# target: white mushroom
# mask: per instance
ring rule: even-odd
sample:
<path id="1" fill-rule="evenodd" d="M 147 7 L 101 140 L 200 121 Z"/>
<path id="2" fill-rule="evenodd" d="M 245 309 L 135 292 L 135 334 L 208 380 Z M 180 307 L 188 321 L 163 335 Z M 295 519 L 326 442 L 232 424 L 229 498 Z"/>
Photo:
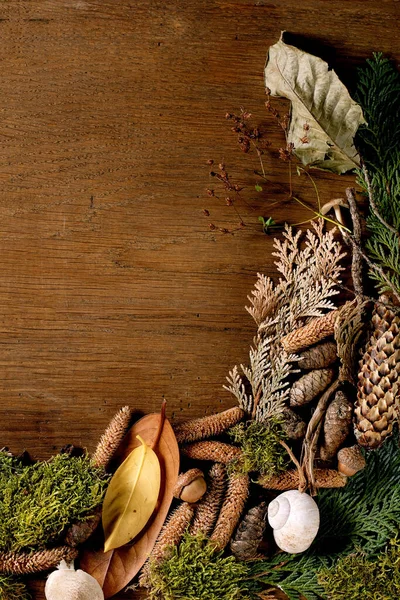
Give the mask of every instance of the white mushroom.
<path id="1" fill-rule="evenodd" d="M 58 567 L 58 569 L 50 574 L 46 582 L 45 589 L 45 596 L 47 600 L 104 600 L 104 595 L 102 589 L 97 580 L 87 573 L 81 570 L 75 571 L 72 562 L 70 566 L 63 560 Z"/>
<path id="2" fill-rule="evenodd" d="M 326 215 L 332 209 L 334 210 L 336 218 L 339 224 L 344 225 L 343 218 L 341 212 L 341 207 L 349 208 L 348 203 L 347 205 L 343 198 L 337 198 L 328 202 L 321 207 L 320 212 L 321 215 Z"/>
<path id="3" fill-rule="evenodd" d="M 301 553 L 308 549 L 317 534 L 319 527 L 319 510 L 317 504 L 308 494 L 295 490 L 291 490 L 281 494 L 268 505 L 268 520 L 274 531 L 274 537 L 277 544 L 280 549 L 289 553 Z"/>

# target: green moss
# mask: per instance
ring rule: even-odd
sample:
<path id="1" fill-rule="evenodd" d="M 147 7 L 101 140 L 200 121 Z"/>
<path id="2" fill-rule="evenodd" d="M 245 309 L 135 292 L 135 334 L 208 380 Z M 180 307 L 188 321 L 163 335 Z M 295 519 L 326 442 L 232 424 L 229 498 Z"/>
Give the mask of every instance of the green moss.
<path id="1" fill-rule="evenodd" d="M 33 465 L 24 466 L 16 459 L 0 452 L 0 551 L 17 551 L 42 548 L 55 541 L 66 527 L 74 522 L 83 520 L 92 514 L 95 508 L 102 502 L 108 480 L 103 470 L 92 467 L 89 457 L 70 457 L 64 454 L 58 455 L 46 462 L 39 462 Z"/>
<path id="2" fill-rule="evenodd" d="M 246 580 L 249 574 L 249 567 L 244 563 L 239 562 L 232 556 L 224 557 L 222 552 L 217 553 L 203 535 L 191 536 L 186 533 L 181 543 L 177 546 L 171 547 L 166 559 L 160 563 L 152 562 L 150 570 L 150 582 L 151 588 L 149 594 L 150 600 L 246 600 L 250 599 L 249 590 L 249 585 Z"/>
<path id="3" fill-rule="evenodd" d="M 266 476 L 271 476 L 286 470 L 290 463 L 289 458 L 287 454 L 280 443 L 286 437 L 278 419 L 272 419 L 266 425 L 255 421 L 248 423 L 241 423 L 233 427 L 229 432 L 234 441 L 240 445 L 244 457 L 234 463 L 233 468 L 238 471 L 246 473 L 253 472 L 257 472 Z"/>
<path id="4" fill-rule="evenodd" d="M 392 600 L 400 596 L 400 549 L 399 540 L 393 539 L 385 550 L 373 558 L 368 558 L 361 553 L 349 555 L 338 560 L 333 568 L 322 570 L 318 576 L 318 581 L 324 587 L 327 600 L 357 600 L 361 598 L 367 598 L 375 600 Z"/>
<path id="5" fill-rule="evenodd" d="M 30 596 L 24 583 L 21 579 L 13 576 L 9 575 L 0 574 L 0 600 L 29 600 Z"/>

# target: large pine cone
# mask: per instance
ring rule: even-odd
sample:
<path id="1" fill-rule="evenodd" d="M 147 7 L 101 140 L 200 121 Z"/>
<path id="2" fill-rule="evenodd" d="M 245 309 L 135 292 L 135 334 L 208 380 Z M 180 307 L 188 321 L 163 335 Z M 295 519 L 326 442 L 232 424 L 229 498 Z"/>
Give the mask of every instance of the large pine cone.
<path id="1" fill-rule="evenodd" d="M 391 434 L 394 423 L 398 416 L 399 402 L 400 344 L 400 317 L 382 304 L 375 304 L 372 320 L 373 331 L 360 365 L 357 400 L 355 411 L 355 434 L 359 444 L 367 448 L 374 449 L 380 446 L 385 439 Z"/>

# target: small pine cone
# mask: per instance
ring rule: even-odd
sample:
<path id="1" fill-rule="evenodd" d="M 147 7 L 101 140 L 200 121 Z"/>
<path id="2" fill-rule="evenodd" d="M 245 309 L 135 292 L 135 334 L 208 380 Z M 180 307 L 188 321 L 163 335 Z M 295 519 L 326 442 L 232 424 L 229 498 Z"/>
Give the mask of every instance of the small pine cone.
<path id="1" fill-rule="evenodd" d="M 358 391 L 355 412 L 355 433 L 358 443 L 366 448 L 377 449 L 387 437 L 391 435 L 394 423 L 398 417 L 399 407 L 400 338 L 400 317 L 382 304 L 375 304 L 372 320 L 373 332 L 367 345 L 366 351 L 360 363 L 360 370 L 358 376 Z"/>
<path id="2" fill-rule="evenodd" d="M 72 547 L 75 547 L 85 542 L 92 534 L 96 529 L 100 522 L 102 509 L 98 507 L 95 512 L 94 515 L 85 521 L 78 523 L 76 523 L 69 527 L 65 534 L 64 541 L 65 544 Z"/>
<path id="3" fill-rule="evenodd" d="M 334 329 L 335 323 L 341 309 L 333 310 L 322 316 L 314 319 L 304 326 L 292 331 L 281 339 L 281 343 L 284 349 L 288 353 L 294 353 L 318 343 L 325 338 L 334 334 Z"/>
<path id="4" fill-rule="evenodd" d="M 301 369 L 308 370 L 325 368 L 334 364 L 337 359 L 337 346 L 335 341 L 328 341 L 307 349 L 299 354 L 300 359 L 298 364 Z"/>
<path id="5" fill-rule="evenodd" d="M 234 407 L 219 413 L 188 421 L 175 427 L 174 430 L 178 443 L 186 443 L 217 436 L 225 431 L 240 421 L 244 416 L 244 411 L 239 407 Z"/>
<path id="6" fill-rule="evenodd" d="M 326 412 L 323 429 L 324 433 L 324 442 L 320 449 L 320 458 L 324 461 L 331 462 L 341 446 L 345 441 L 352 429 L 353 405 L 346 396 L 343 391 L 337 391 Z"/>
<path id="7" fill-rule="evenodd" d="M 16 552 L 0 553 L 0 572 L 11 574 L 26 574 L 44 571 L 58 566 L 61 561 L 72 562 L 78 555 L 78 551 L 74 548 L 67 546 L 62 546 L 30 553 Z"/>
<path id="8" fill-rule="evenodd" d="M 195 535 L 201 531 L 204 535 L 209 536 L 213 530 L 220 511 L 226 488 L 226 467 L 221 463 L 215 463 L 211 468 L 208 475 L 208 490 L 206 494 L 196 507 L 194 519 L 189 531 L 191 535 Z"/>
<path id="9" fill-rule="evenodd" d="M 227 464 L 236 459 L 238 459 L 242 456 L 242 452 L 240 448 L 226 443 L 215 441 L 200 441 L 185 445 L 181 449 L 182 453 L 189 458 L 196 460 L 204 460 L 226 464 Z"/>
<path id="10" fill-rule="evenodd" d="M 307 373 L 294 383 L 290 391 L 290 406 L 292 407 L 301 406 L 312 401 L 330 385 L 335 377 L 335 370 L 328 368 L 326 369 L 317 369 Z"/>
<path id="11" fill-rule="evenodd" d="M 106 468 L 122 440 L 129 426 L 132 414 L 128 405 L 119 410 L 113 418 L 102 436 L 92 457 L 92 463 L 96 466 Z"/>
<path id="12" fill-rule="evenodd" d="M 283 431 L 289 439 L 294 440 L 298 440 L 304 438 L 305 434 L 306 434 L 307 424 L 303 421 L 299 415 L 289 408 L 285 408 L 282 412 L 283 419 L 281 425 Z"/>
<path id="13" fill-rule="evenodd" d="M 223 550 L 228 544 L 240 518 L 247 500 L 249 491 L 249 476 L 246 474 L 233 474 L 229 477 L 228 484 L 228 488 L 213 532 L 210 539 L 217 550 Z"/>
<path id="14" fill-rule="evenodd" d="M 256 481 L 260 486 L 266 489 L 284 491 L 298 488 L 300 483 L 298 469 L 294 470 L 291 470 L 275 475 L 267 477 L 261 477 Z M 344 475 L 333 469 L 314 469 L 315 485 L 318 488 L 338 488 L 346 486 L 347 479 Z"/>
<path id="15" fill-rule="evenodd" d="M 194 505 L 183 502 L 173 511 L 164 525 L 148 560 L 143 567 L 142 572 L 139 578 L 139 584 L 143 587 L 149 587 L 149 582 L 150 562 L 154 561 L 161 562 L 166 556 L 170 547 L 175 546 L 179 543 L 185 531 L 190 524 L 194 513 Z"/>
<path id="16" fill-rule="evenodd" d="M 267 502 L 262 503 L 249 510 L 245 515 L 238 527 L 235 535 L 230 544 L 230 548 L 234 556 L 239 560 L 245 561 L 256 557 L 258 548 L 262 541 L 266 526 Z"/>

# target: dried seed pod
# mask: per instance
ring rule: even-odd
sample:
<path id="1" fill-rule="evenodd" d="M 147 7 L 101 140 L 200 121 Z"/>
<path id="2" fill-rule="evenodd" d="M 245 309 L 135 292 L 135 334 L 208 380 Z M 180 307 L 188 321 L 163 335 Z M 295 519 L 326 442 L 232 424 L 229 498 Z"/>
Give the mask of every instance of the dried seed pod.
<path id="1" fill-rule="evenodd" d="M 317 369 L 307 373 L 294 383 L 290 391 L 290 406 L 292 407 L 301 406 L 310 402 L 326 389 L 332 382 L 335 374 L 334 369 L 328 368 L 326 369 Z"/>
<path id="2" fill-rule="evenodd" d="M 102 466 L 106 468 L 123 438 L 129 426 L 132 414 L 129 406 L 125 406 L 116 413 L 101 438 L 93 455 L 92 460 L 93 464 L 98 467 Z"/>
<path id="3" fill-rule="evenodd" d="M 200 418 L 191 420 L 179 425 L 175 426 L 174 430 L 178 443 L 185 443 L 217 436 L 237 423 L 244 417 L 244 411 L 239 407 L 234 407 L 219 413 Z"/>
<path id="4" fill-rule="evenodd" d="M 195 535 L 201 531 L 204 535 L 209 536 L 213 530 L 219 514 L 225 493 L 226 487 L 226 467 L 221 463 L 215 463 L 211 468 L 208 475 L 208 484 L 207 493 L 197 505 L 193 521 L 189 531 L 191 535 Z"/>
<path id="5" fill-rule="evenodd" d="M 341 309 L 337 309 L 329 312 L 321 317 L 315 318 L 306 325 L 291 332 L 281 339 L 281 343 L 286 352 L 291 353 L 295 353 L 302 349 L 307 348 L 319 342 L 328 336 L 333 335 L 335 323 Z"/>
<path id="6" fill-rule="evenodd" d="M 266 522 L 267 506 L 266 501 L 250 509 L 245 515 L 238 527 L 235 535 L 230 544 L 230 548 L 234 556 L 239 560 L 247 560 L 256 557 L 258 548 L 260 546 L 266 527 Z"/>
<path id="7" fill-rule="evenodd" d="M 214 543 L 216 550 L 221 550 L 225 548 L 229 542 L 243 511 L 249 492 L 249 478 L 247 474 L 233 474 L 229 477 L 228 484 L 228 488 L 215 527 L 210 539 Z"/>
<path id="8" fill-rule="evenodd" d="M 300 483 L 299 473 L 297 469 L 295 470 L 289 470 L 279 474 L 267 477 L 260 477 L 256 482 L 265 489 L 285 491 L 298 488 Z M 314 469 L 315 485 L 318 488 L 337 488 L 344 487 L 347 482 L 347 478 L 336 470 L 332 469 Z"/>
<path id="9" fill-rule="evenodd" d="M 241 449 L 235 446 L 221 442 L 215 441 L 201 441 L 186 445 L 181 448 L 182 453 L 189 458 L 196 460 L 204 460 L 223 463 L 223 464 L 227 464 L 232 461 L 241 457 L 242 453 Z"/>
<path id="10" fill-rule="evenodd" d="M 337 346 L 335 341 L 328 341 L 307 349 L 299 354 L 300 359 L 298 364 L 301 369 L 308 370 L 324 368 L 331 366 L 337 359 Z"/>
<path id="11" fill-rule="evenodd" d="M 11 574 L 26 574 L 39 572 L 48 570 L 57 566 L 63 560 L 70 562 L 74 560 L 78 555 L 78 550 L 67 546 L 60 546 L 51 549 L 47 549 L 29 553 L 15 552 L 0 553 L 0 572 Z"/>
<path id="12" fill-rule="evenodd" d="M 154 561 L 160 561 L 164 558 L 169 547 L 178 545 L 187 527 L 189 526 L 194 514 L 194 505 L 189 503 L 183 502 L 173 511 L 164 525 L 161 531 L 154 547 L 151 553 L 150 558 L 145 564 L 140 575 L 139 580 L 140 587 L 149 587 L 149 575 L 150 565 L 149 560 Z"/>
<path id="13" fill-rule="evenodd" d="M 343 391 L 337 391 L 333 400 L 328 407 L 326 412 L 323 430 L 324 432 L 324 442 L 320 449 L 320 456 L 322 460 L 328 462 L 332 461 L 341 445 L 343 444 L 350 433 L 352 428 L 353 405 Z"/>
<path id="14" fill-rule="evenodd" d="M 207 487 L 204 477 L 204 473 L 198 468 L 193 468 L 179 475 L 173 493 L 175 497 L 190 503 L 197 502 L 205 494 Z"/>
<path id="15" fill-rule="evenodd" d="M 305 435 L 307 427 L 307 424 L 303 421 L 299 415 L 289 408 L 285 408 L 282 412 L 283 419 L 281 425 L 283 431 L 289 439 L 293 440 L 297 440 L 302 439 Z"/>
<path id="16" fill-rule="evenodd" d="M 366 464 L 365 458 L 359 446 L 356 445 L 351 447 L 346 448 L 342 448 L 338 453 L 338 470 L 343 474 L 347 476 L 352 476 L 361 470 L 365 468 Z"/>

